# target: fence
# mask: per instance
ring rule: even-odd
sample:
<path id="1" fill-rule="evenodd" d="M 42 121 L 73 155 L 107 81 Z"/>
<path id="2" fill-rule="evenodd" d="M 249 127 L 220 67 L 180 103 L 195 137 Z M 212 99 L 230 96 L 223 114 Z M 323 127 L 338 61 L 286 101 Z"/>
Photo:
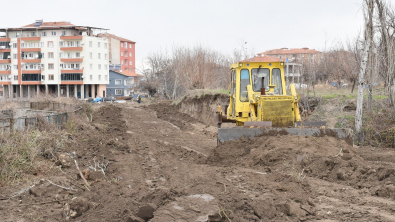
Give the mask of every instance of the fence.
<path id="1" fill-rule="evenodd" d="M 48 102 L 30 102 L 30 108 L 36 110 L 53 110 L 51 111 L 60 110 L 65 110 L 69 108 L 73 109 L 73 104 L 60 103 L 58 102 L 46 101 Z"/>
<path id="2" fill-rule="evenodd" d="M 8 118 L 4 118 L 0 119 L 0 130 L 4 131 L 21 130 L 19 131 L 25 130 L 31 128 L 36 128 L 40 122 L 40 118 L 36 117 L 26 117 L 12 118 L 12 116 Z M 50 114 L 41 118 L 47 123 L 55 125 L 59 128 L 61 128 L 63 124 L 67 123 L 68 119 L 68 112 L 62 112 L 64 113 Z M 83 109 L 82 107 L 78 108 L 78 109 L 73 111 L 73 113 L 80 114 L 82 113 Z"/>

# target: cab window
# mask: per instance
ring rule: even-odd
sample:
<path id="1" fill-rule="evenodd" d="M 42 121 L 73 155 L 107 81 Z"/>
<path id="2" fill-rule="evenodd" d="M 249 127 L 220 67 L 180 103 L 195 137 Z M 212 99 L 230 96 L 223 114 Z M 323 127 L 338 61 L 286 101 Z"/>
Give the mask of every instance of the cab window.
<path id="1" fill-rule="evenodd" d="M 243 102 L 248 102 L 248 98 L 247 87 L 250 83 L 249 70 L 247 69 L 242 69 L 240 72 L 240 101 Z"/>
<path id="2" fill-rule="evenodd" d="M 235 94 L 236 82 L 235 72 L 237 71 L 233 70 L 231 72 L 231 94 L 233 95 Z"/>
<path id="3" fill-rule="evenodd" d="M 272 84 L 275 85 L 274 92 L 276 94 L 282 95 L 283 93 L 282 86 L 281 73 L 280 69 L 276 68 L 272 70 Z"/>
<path id="4" fill-rule="evenodd" d="M 269 82 L 270 70 L 267 68 L 261 68 L 257 69 L 252 69 L 251 73 L 252 75 L 253 91 L 256 92 L 260 92 L 262 87 L 262 78 L 264 79 L 264 83 L 265 91 L 269 91 Z"/>

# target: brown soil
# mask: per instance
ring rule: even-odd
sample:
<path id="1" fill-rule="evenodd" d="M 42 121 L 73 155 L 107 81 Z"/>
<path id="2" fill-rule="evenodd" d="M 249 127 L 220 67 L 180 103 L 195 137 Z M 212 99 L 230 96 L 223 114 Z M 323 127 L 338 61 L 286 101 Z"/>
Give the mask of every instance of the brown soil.
<path id="1" fill-rule="evenodd" d="M 58 170 L 51 176 L 33 175 L 30 183 L 0 188 L 0 221 L 145 221 L 155 222 L 178 221 L 242 221 L 395 221 L 395 195 L 395 152 L 390 149 L 376 149 L 352 147 L 345 142 L 329 137 L 318 138 L 281 135 L 267 137 L 245 138 L 216 145 L 216 128 L 179 111 L 176 107 L 164 102 L 147 106 L 130 102 L 116 105 L 100 104 L 95 107 L 93 121 L 79 126 L 78 133 L 69 137 L 69 146 L 58 153 L 62 162 L 71 162 L 64 165 L 63 173 Z M 108 163 L 105 174 L 88 168 L 95 162 Z M 85 188 L 83 180 L 79 177 L 73 160 L 76 160 L 90 186 L 90 191 Z M 208 112 L 200 115 L 210 116 Z"/>

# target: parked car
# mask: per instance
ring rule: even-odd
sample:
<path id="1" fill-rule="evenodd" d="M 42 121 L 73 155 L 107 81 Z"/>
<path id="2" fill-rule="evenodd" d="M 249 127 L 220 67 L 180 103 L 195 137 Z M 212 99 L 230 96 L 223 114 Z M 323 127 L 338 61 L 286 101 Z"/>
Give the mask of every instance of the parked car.
<path id="1" fill-rule="evenodd" d="M 116 98 L 111 96 L 107 96 L 109 97 L 104 97 L 102 100 L 103 102 L 108 101 L 112 102 L 116 101 Z"/>

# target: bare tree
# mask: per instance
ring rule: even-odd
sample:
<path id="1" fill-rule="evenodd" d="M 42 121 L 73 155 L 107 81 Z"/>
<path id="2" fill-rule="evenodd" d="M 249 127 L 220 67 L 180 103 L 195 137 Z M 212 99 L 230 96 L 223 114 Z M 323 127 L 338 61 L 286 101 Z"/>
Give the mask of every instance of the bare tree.
<path id="1" fill-rule="evenodd" d="M 362 144 L 363 140 L 362 121 L 363 112 L 362 114 L 363 102 L 363 87 L 365 83 L 365 79 L 364 77 L 366 70 L 367 61 L 370 53 L 369 49 L 372 42 L 373 36 L 373 20 L 374 4 L 373 0 L 364 0 L 364 6 L 363 10 L 365 26 L 364 35 L 363 49 L 362 53 L 361 66 L 358 81 L 359 79 L 358 86 L 357 106 L 355 120 L 355 125 L 356 133 L 358 144 Z"/>

